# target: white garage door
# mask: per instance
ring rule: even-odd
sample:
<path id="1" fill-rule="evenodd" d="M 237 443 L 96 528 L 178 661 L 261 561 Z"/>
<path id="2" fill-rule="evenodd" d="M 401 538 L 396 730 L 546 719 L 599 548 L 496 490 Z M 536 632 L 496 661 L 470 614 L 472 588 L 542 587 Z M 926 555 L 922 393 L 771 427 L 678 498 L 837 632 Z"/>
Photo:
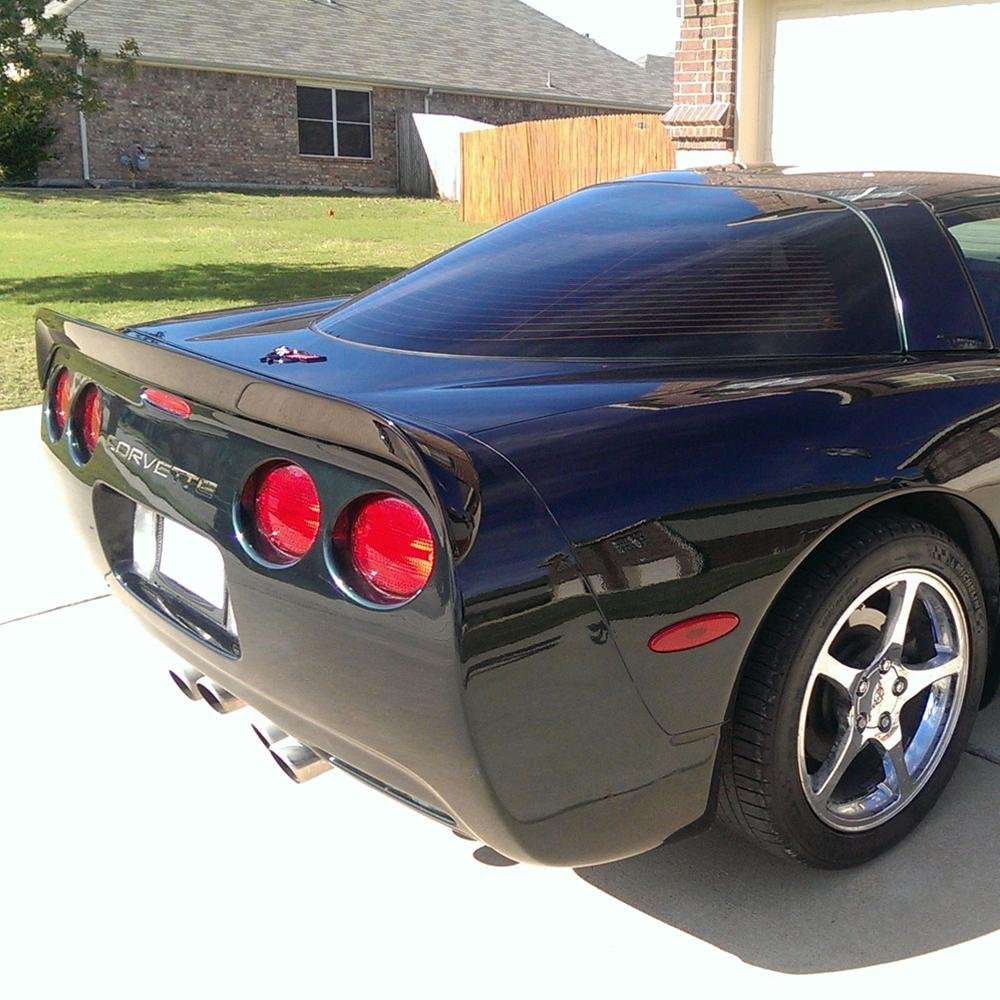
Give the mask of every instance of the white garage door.
<path id="1" fill-rule="evenodd" d="M 770 123 L 771 156 L 775 162 L 824 169 L 925 169 L 1000 173 L 1000 2 L 953 4 L 932 1 L 900 3 L 889 0 L 840 3 L 776 0 L 772 115 Z"/>

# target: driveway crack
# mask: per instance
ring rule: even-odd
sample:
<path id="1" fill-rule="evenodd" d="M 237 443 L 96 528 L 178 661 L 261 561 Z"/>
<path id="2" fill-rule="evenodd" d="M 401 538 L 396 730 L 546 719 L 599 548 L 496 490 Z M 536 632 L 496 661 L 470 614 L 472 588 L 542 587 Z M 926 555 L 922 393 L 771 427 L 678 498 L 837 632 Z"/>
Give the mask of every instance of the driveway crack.
<path id="1" fill-rule="evenodd" d="M 106 593 L 76 601 L 71 602 L 50 608 L 20 616 L 0 621 L 0 626 L 24 621 L 39 617 L 56 611 L 91 603 L 108 598 L 110 594 Z"/>
<path id="2" fill-rule="evenodd" d="M 986 752 L 969 747 L 964 751 L 969 755 L 996 765 L 1000 765 L 1000 758 L 993 756 Z"/>

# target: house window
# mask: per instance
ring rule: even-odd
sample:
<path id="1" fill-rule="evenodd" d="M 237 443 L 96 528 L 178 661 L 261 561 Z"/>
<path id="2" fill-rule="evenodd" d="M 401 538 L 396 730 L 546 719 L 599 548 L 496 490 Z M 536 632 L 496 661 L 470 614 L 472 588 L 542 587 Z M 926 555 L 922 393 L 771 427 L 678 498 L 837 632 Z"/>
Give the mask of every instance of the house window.
<path id="1" fill-rule="evenodd" d="M 372 127 L 371 94 L 366 91 L 297 86 L 297 101 L 299 153 L 307 155 L 364 159 L 372 159 Z"/>

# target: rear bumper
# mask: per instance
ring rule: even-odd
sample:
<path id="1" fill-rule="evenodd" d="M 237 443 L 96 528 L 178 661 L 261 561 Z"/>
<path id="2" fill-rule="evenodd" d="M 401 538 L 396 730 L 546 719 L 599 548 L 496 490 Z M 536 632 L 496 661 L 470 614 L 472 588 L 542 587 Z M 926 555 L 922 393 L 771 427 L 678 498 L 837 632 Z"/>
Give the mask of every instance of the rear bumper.
<path id="1" fill-rule="evenodd" d="M 227 664 L 193 645 L 160 617 L 117 586 L 116 590 L 129 604 L 150 631 L 186 660 L 296 738 L 356 770 L 362 779 L 436 819 L 518 861 L 545 865 L 577 867 L 602 863 L 644 853 L 705 818 L 709 803 L 719 734 L 702 734 L 687 744 L 675 744 L 671 758 L 660 763 L 669 771 L 657 782 L 595 801 L 583 802 L 562 813 L 529 823 L 518 822 L 497 800 L 473 748 L 452 750 L 463 757 L 447 761 L 423 756 L 427 750 L 412 742 L 399 754 L 400 760 L 350 736 L 351 728 L 316 712 L 305 713 L 278 700 L 275 692 L 251 687 Z M 465 718 L 460 714 L 423 731 L 435 733 L 442 748 L 449 744 L 448 729 L 457 743 L 468 740 Z M 526 786 L 533 782 L 532 774 L 521 775 Z M 396 714 L 389 706 L 383 706 L 387 718 Z M 386 729 L 384 745 L 390 744 L 390 733 Z"/>
<path id="2" fill-rule="evenodd" d="M 67 510 L 90 541 L 94 558 L 119 595 L 148 628 L 189 663 L 300 740 L 342 762 L 377 785 L 515 860 L 554 865 L 589 865 L 642 853 L 703 818 L 709 806 L 719 729 L 671 737 L 652 722 L 611 645 L 594 645 L 594 602 L 574 583 L 564 599 L 513 616 L 494 595 L 478 603 L 466 594 L 464 622 L 456 623 L 453 598 L 441 593 L 435 609 L 397 610 L 393 629 L 379 627 L 378 613 L 349 606 L 309 580 L 265 572 L 224 536 L 218 510 L 193 508 L 189 493 L 152 490 L 102 445 L 84 471 L 71 459 L 64 441 L 52 442 L 43 425 L 43 445 L 62 468 Z M 126 585 L 127 563 L 121 541 L 127 518 L 109 496 L 146 505 L 220 541 L 239 638 L 239 655 L 233 658 L 187 631 Z M 541 539 L 522 538 L 529 547 L 555 544 L 541 512 L 536 520 Z M 475 588 L 476 560 L 471 558 L 460 567 L 470 594 Z M 282 447 L 281 434 L 269 430 L 269 449 Z M 492 543 L 480 536 L 475 549 L 488 552 Z M 484 491 L 493 488 L 484 457 Z M 232 435 L 226 449 L 237 450 Z"/>

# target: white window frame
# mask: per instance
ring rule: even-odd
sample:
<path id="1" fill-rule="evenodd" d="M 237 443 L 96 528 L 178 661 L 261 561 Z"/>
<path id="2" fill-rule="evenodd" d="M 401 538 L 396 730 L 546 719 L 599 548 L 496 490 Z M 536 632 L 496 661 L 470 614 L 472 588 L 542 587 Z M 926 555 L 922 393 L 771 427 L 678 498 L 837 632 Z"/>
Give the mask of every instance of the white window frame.
<path id="1" fill-rule="evenodd" d="M 346 85 L 341 87 L 305 81 L 296 81 L 296 125 L 300 122 L 312 122 L 331 126 L 333 138 L 333 154 L 305 153 L 298 147 L 298 155 L 311 158 L 328 159 L 344 159 L 370 163 L 374 158 L 374 115 L 372 90 L 366 88 Z M 325 90 L 331 91 L 332 121 L 298 116 L 298 88 Z M 338 128 L 340 124 L 347 125 L 365 126 L 369 129 L 370 143 L 370 156 L 353 156 L 340 153 Z M 338 89 L 359 93 L 364 93 L 368 95 L 369 122 L 340 121 L 337 96 Z M 300 141 L 296 133 L 297 147 Z"/>

